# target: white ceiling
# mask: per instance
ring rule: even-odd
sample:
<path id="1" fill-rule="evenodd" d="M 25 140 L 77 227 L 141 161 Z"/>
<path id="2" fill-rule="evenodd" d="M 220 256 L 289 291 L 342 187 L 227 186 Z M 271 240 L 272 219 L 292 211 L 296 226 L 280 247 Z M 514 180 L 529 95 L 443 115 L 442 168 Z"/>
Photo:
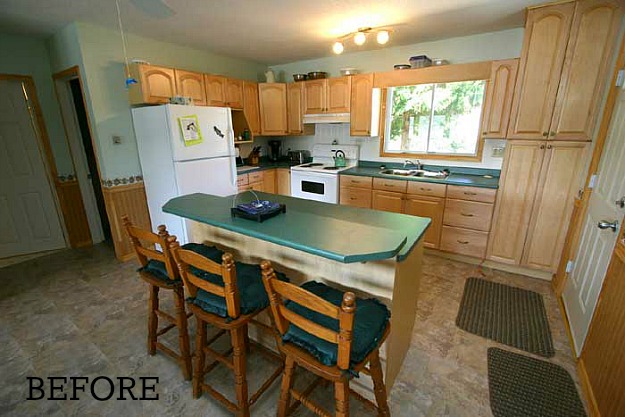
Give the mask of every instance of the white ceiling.
<path id="1" fill-rule="evenodd" d="M 332 55 L 330 48 L 335 38 L 360 27 L 396 25 L 389 45 L 403 45 L 424 41 L 506 29 L 524 25 L 524 7 L 543 3 L 547 0 L 267 0 L 164 0 L 176 13 L 173 17 L 156 18 L 134 6 L 130 0 L 120 0 L 124 25 L 127 31 L 149 37 L 269 64 L 277 64 Z M 17 33 L 45 36 L 74 21 L 90 22 L 114 28 L 117 23 L 114 0 L 0 0 L 0 32 Z M 346 52 L 375 48 L 374 42 L 368 42 L 362 47 L 346 44 Z M 160 0 L 134 0 L 144 4 Z"/>

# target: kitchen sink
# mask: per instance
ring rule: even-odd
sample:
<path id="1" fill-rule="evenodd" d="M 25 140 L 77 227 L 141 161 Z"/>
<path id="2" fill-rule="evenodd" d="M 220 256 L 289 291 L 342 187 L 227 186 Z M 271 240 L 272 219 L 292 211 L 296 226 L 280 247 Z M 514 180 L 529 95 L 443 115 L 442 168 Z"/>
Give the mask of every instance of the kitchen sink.
<path id="1" fill-rule="evenodd" d="M 385 169 L 380 171 L 380 174 L 393 176 L 406 177 L 410 176 L 415 177 L 420 177 L 435 178 L 444 179 L 449 175 L 449 171 L 445 170 L 441 171 L 432 171 L 420 169 L 415 169 L 411 170 L 405 169 Z"/>

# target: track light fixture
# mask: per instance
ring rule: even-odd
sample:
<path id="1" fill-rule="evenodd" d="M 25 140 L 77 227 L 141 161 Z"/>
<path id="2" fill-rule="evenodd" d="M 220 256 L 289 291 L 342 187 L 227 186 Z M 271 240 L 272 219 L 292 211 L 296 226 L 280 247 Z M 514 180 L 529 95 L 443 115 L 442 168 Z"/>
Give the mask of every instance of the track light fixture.
<path id="1" fill-rule="evenodd" d="M 365 27 L 363 28 L 359 28 L 357 31 L 346 34 L 340 38 L 333 44 L 332 49 L 335 54 L 340 54 L 344 51 L 345 41 L 351 38 L 356 46 L 363 46 L 366 42 L 369 34 L 375 34 L 377 43 L 381 45 L 384 45 L 390 41 L 390 30 L 387 28 L 377 28 Z"/>

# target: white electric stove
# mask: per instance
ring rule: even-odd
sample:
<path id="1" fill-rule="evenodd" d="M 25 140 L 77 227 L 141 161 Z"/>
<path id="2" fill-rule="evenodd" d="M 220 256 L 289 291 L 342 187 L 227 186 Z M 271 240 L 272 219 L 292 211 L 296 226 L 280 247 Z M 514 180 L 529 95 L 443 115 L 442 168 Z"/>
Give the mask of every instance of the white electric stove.
<path id="1" fill-rule="evenodd" d="M 318 144 L 314 146 L 312 153 L 312 162 L 291 167 L 291 196 L 306 199 L 337 204 L 339 201 L 339 180 L 338 173 L 358 165 L 359 151 L 359 147 L 355 145 L 332 145 Z M 345 156 L 345 167 L 336 167 L 335 160 L 337 153 L 340 155 L 341 150 Z"/>

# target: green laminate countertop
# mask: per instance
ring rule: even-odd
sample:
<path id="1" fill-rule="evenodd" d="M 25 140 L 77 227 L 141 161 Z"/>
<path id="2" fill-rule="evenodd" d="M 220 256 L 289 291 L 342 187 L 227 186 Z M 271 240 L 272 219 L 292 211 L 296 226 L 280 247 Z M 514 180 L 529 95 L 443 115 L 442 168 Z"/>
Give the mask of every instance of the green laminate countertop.
<path id="1" fill-rule="evenodd" d="M 251 220 L 231 217 L 230 210 L 236 196 L 220 197 L 204 194 L 192 194 L 173 198 L 163 206 L 163 211 L 182 217 L 323 257 L 339 262 L 346 263 L 381 260 L 395 258 L 400 262 L 406 257 L 421 238 L 430 224 L 431 219 L 407 215 L 371 210 L 319 202 L 278 195 L 256 192 L 260 199 L 283 203 L 286 207 L 286 212 L 261 223 Z M 252 193 L 246 192 L 236 195 L 237 203 L 248 202 L 256 198 Z"/>
<path id="2" fill-rule="evenodd" d="M 483 174 L 459 172 L 454 172 L 454 167 L 448 167 L 451 171 L 450 175 L 443 179 L 418 177 L 389 175 L 380 173 L 381 169 L 376 166 L 359 166 L 347 170 L 341 171 L 339 175 L 349 175 L 375 177 L 389 179 L 393 179 L 422 182 L 437 183 L 452 185 L 469 186 L 476 187 L 497 189 L 499 185 L 499 177 L 489 174 Z M 389 168 L 388 164 L 385 165 Z"/>
<path id="3" fill-rule="evenodd" d="M 288 169 L 293 166 L 299 165 L 299 162 L 293 162 L 286 160 L 276 161 L 274 162 L 266 160 L 261 160 L 259 164 L 255 166 L 248 165 L 238 166 L 237 169 L 237 175 L 241 175 L 259 171 L 274 169 L 279 168 L 284 168 Z"/>

